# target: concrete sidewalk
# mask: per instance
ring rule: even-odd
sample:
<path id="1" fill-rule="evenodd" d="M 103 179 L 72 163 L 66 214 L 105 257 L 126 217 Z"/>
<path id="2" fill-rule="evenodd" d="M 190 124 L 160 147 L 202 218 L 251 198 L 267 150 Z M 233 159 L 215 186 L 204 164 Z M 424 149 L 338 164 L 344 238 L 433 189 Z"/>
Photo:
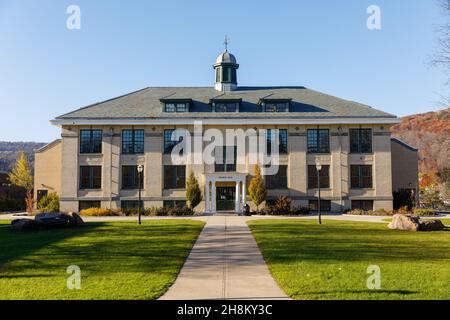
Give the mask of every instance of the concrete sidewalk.
<path id="1" fill-rule="evenodd" d="M 207 218 L 207 222 L 174 284 L 161 299 L 166 300 L 197 299 L 289 299 L 272 278 L 253 237 L 243 218 L 234 216 L 212 216 Z"/>

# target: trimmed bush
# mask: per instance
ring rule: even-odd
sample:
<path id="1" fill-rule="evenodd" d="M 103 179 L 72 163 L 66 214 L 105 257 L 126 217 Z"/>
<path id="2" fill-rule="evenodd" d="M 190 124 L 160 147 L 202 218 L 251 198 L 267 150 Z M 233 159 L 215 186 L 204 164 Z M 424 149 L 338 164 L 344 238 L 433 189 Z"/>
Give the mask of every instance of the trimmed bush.
<path id="1" fill-rule="evenodd" d="M 276 200 L 275 204 L 271 205 L 266 205 L 264 209 L 259 212 L 259 214 L 264 215 L 306 215 L 310 213 L 309 208 L 301 207 L 293 207 L 290 198 L 285 196 L 281 196 Z"/>
<path id="2" fill-rule="evenodd" d="M 87 216 L 121 216 L 122 214 L 120 210 L 114 209 L 94 208 L 91 208 L 83 210 L 80 211 L 80 215 Z"/>
<path id="3" fill-rule="evenodd" d="M 433 209 L 421 208 L 416 208 L 414 211 L 414 215 L 419 216 L 437 216 L 437 211 Z"/>
<path id="4" fill-rule="evenodd" d="M 50 193 L 40 199 L 37 205 L 37 209 L 44 213 L 48 213 L 59 212 L 59 196 L 55 193 Z"/>

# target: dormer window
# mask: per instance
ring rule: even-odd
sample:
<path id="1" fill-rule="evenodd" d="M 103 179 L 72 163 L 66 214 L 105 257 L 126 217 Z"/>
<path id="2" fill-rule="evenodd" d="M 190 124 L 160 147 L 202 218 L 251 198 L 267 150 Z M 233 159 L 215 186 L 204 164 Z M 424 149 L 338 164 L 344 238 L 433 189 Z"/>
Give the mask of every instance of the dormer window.
<path id="1" fill-rule="evenodd" d="M 230 97 L 225 97 L 221 96 L 223 97 L 218 97 L 210 99 L 210 103 L 212 107 L 212 112 L 222 113 L 239 112 L 239 110 L 242 99 L 238 99 Z"/>
<path id="2" fill-rule="evenodd" d="M 262 99 L 260 100 L 260 104 L 262 107 L 264 112 L 274 113 L 281 112 L 289 112 L 291 99 L 273 100 L 266 99 Z"/>
<path id="3" fill-rule="evenodd" d="M 238 104 L 235 102 L 227 102 L 225 103 L 215 103 L 215 112 L 237 112 L 238 108 Z"/>
<path id="4" fill-rule="evenodd" d="M 165 108 L 164 112 L 172 113 L 177 112 L 187 112 L 188 110 L 187 103 L 165 103 Z"/>
<path id="5" fill-rule="evenodd" d="M 178 99 L 171 97 L 170 99 L 166 98 L 164 99 L 160 99 L 160 100 L 162 104 L 162 108 L 163 112 L 170 113 L 182 113 L 189 112 L 189 107 L 193 100 L 189 99 Z"/>

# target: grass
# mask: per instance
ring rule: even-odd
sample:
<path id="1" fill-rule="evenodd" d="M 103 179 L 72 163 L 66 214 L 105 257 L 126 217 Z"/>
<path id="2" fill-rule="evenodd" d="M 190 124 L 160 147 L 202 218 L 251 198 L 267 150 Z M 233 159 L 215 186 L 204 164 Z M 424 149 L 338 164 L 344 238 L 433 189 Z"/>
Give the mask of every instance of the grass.
<path id="1" fill-rule="evenodd" d="M 174 281 L 179 271 L 203 226 L 202 222 L 186 220 L 158 220 L 156 221 L 144 221 L 140 227 L 134 222 L 103 222 L 87 223 L 85 227 L 74 229 L 64 229 L 28 232 L 16 232 L 8 228 L 0 228 L 0 299 L 156 299 L 166 291 Z M 78 265 L 81 269 L 81 290 L 67 290 L 67 280 L 70 275 L 65 271 L 69 265 Z"/>
<path id="2" fill-rule="evenodd" d="M 294 299 L 450 299 L 450 231 L 415 233 L 387 229 L 386 224 L 343 221 L 334 221 L 326 220 L 322 226 L 317 225 L 316 221 L 306 220 L 262 220 L 248 222 L 272 274 L 283 290 Z M 378 265 L 381 270 L 381 290 L 369 290 L 366 285 L 369 275 L 366 268 L 371 265 Z"/>

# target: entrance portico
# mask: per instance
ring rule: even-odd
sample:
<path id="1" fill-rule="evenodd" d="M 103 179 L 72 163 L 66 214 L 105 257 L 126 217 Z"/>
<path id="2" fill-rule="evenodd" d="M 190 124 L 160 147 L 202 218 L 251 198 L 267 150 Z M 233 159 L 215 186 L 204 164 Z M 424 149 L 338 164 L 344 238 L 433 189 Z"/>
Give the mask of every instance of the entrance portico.
<path id="1" fill-rule="evenodd" d="M 246 178 L 247 174 L 239 173 L 214 173 L 210 174 L 205 174 L 205 211 L 208 213 L 213 213 L 223 208 L 217 208 L 218 198 L 218 194 L 217 189 L 219 184 L 226 184 L 227 187 L 219 187 L 223 189 L 229 189 L 230 185 L 235 187 L 234 198 L 234 211 L 237 213 L 242 213 L 246 201 L 247 193 Z M 226 190 L 221 190 L 220 195 L 226 197 L 234 194 L 231 192 L 226 192 Z M 227 198 L 222 200 L 229 201 L 231 200 Z"/>

